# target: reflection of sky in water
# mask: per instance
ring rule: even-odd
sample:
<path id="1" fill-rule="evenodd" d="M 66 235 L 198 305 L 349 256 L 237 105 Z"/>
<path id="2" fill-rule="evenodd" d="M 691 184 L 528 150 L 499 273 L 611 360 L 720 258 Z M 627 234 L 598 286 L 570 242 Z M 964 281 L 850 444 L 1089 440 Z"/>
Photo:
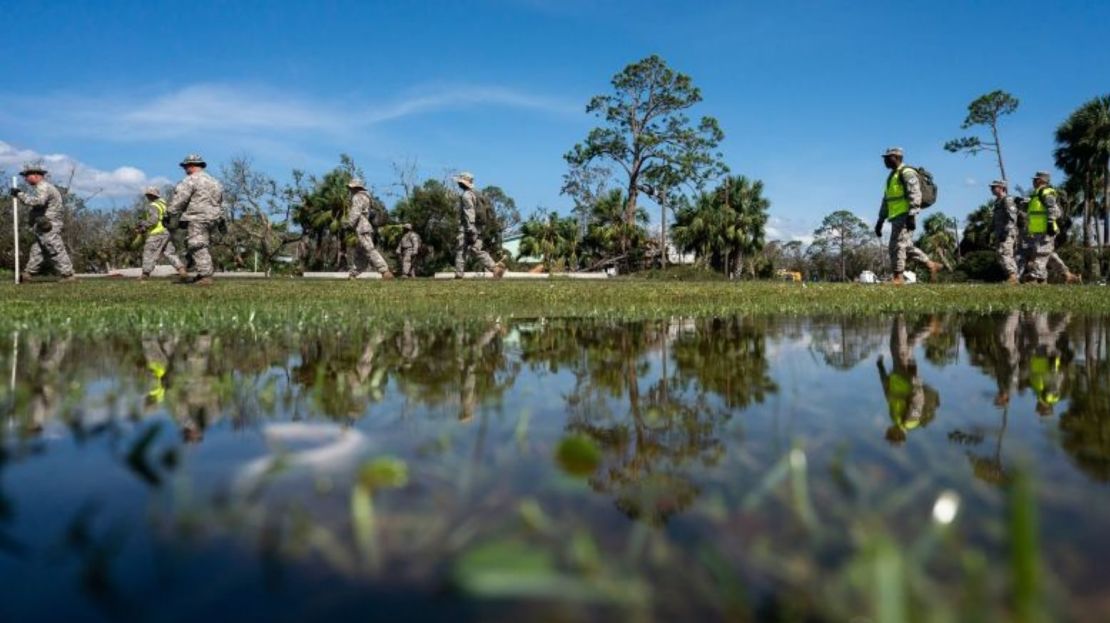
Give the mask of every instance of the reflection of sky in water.
<path id="1" fill-rule="evenodd" d="M 690 593 L 700 574 L 678 577 L 659 571 L 652 555 L 697 568 L 707 543 L 750 584 L 754 598 L 781 590 L 814 590 L 806 574 L 774 568 L 759 551 L 809 565 L 830 578 L 849 574 L 852 532 L 882 524 L 898 543 L 908 543 L 931 530 L 933 503 L 944 489 L 957 491 L 960 509 L 954 525 L 965 542 L 1004 562 L 1006 552 L 1004 480 L 1024 466 L 1034 473 L 1042 524 L 1050 529 L 1043 563 L 1063 580 L 1051 590 L 1082 603 L 1098 594 L 1097 564 L 1110 550 L 1101 528 L 1110 517 L 1099 469 L 1105 469 L 1110 441 L 1085 438 L 1086 446 L 1069 454 L 1060 429 L 1086 355 L 1076 344 L 1106 344 L 1104 321 L 1067 322 L 1052 346 L 1062 355 L 1060 400 L 1041 416 L 1030 376 L 1037 341 L 1031 313 L 1015 353 L 1018 381 L 1006 406 L 995 405 L 998 382 L 985 371 L 1005 355 L 987 335 L 1001 324 L 950 317 L 906 320 L 906 352 L 894 352 L 890 318 L 612 324 L 594 321 L 550 321 L 423 331 L 410 327 L 358 336 L 276 338 L 264 344 L 237 337 L 166 339 L 162 402 L 150 400 L 152 341 L 66 338 L 29 342 L 21 348 L 16 391 L 3 390 L 5 459 L 0 465 L 0 577 L 9 595 L 0 614 L 12 621 L 35 612 L 81 615 L 91 599 L 108 616 L 150 615 L 170 603 L 196 616 L 243 604 L 288 617 L 314 602 L 264 580 L 274 569 L 303 583 L 334 578 L 324 589 L 337 616 L 370 599 L 368 590 L 399 593 L 397 608 L 410 614 L 438 612 L 419 596 L 462 587 L 443 612 L 483 601 L 465 575 L 469 553 L 502 539 L 560 552 L 551 563 L 567 593 L 538 596 L 575 602 L 571 569 L 606 587 L 600 577 L 634 577 L 657 591 L 649 610 L 675 614 L 723 607 L 720 589 Z M 912 371 L 940 400 L 931 419 L 901 421 L 902 444 L 887 443 L 894 411 L 876 363 L 881 357 L 887 372 Z M 403 486 L 368 485 L 374 537 L 358 537 L 357 483 L 373 481 L 368 465 L 384 456 L 398 460 L 408 472 Z M 805 521 L 782 462 L 794 446 L 804 451 L 807 493 L 826 540 L 807 543 Z M 589 476 L 571 477 L 554 458 L 574 434 L 587 438 Z M 588 539 L 601 558 L 585 571 L 559 548 Z M 1092 393 L 1090 417 L 1096 432 L 1110 430 L 1107 399 Z M 616 584 L 605 596 L 627 606 L 635 588 Z M 959 575 L 948 572 L 939 591 L 955 601 Z M 1090 378 L 1092 392 L 1109 393 L 1105 368 Z M 216 574 L 222 580 L 204 591 L 189 584 Z M 12 367 L 11 349 L 0 352 L 3 369 Z M 158 425 L 148 445 L 138 443 Z"/>

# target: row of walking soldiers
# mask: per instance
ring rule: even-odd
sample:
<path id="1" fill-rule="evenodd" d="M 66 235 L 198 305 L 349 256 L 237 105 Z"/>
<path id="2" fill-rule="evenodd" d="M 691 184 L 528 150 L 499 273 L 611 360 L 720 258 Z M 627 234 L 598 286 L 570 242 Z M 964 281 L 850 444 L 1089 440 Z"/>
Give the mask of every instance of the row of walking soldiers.
<path id="1" fill-rule="evenodd" d="M 157 186 L 143 190 L 149 205 L 139 226 L 145 236 L 142 264 L 142 279 L 148 279 L 159 260 L 164 257 L 176 270 L 182 280 L 201 285 L 212 284 L 214 269 L 210 250 L 212 231 L 225 230 L 222 184 L 206 172 L 207 164 L 201 155 L 189 154 L 180 163 L 186 174 L 176 187 L 168 205 Z M 47 171 L 42 165 L 28 164 L 20 172 L 30 190 L 14 187 L 11 192 L 28 210 L 29 220 L 34 237 L 28 261 L 20 278 L 20 283 L 25 283 L 51 265 L 64 282 L 74 279 L 74 270 L 61 236 L 63 221 L 63 200 L 60 191 L 46 179 Z M 348 256 L 350 278 L 357 278 L 368 262 L 384 279 L 393 279 L 395 275 L 374 245 L 375 230 L 371 216 L 373 203 L 362 179 L 354 178 L 349 181 L 350 204 L 346 214 L 345 225 L 356 237 L 356 248 Z M 478 197 L 472 174 L 464 172 L 453 178 L 461 191 L 459 203 L 455 266 L 455 278 L 463 277 L 468 256 L 473 255 L 497 280 L 504 275 L 505 265 L 495 261 L 484 249 L 477 222 Z M 420 249 L 422 239 L 407 222 L 397 250 L 403 278 L 415 276 L 414 261 Z M 195 277 L 188 277 L 185 263 L 177 256 L 171 233 L 174 227 L 185 229 L 187 253 L 197 271 Z"/>
<path id="2" fill-rule="evenodd" d="M 1051 185 L 1051 174 L 1041 170 L 1032 177 L 1033 191 L 1029 199 L 1009 196 L 1007 180 L 994 180 L 989 187 L 994 198 L 992 214 L 993 239 L 1000 263 L 1009 283 L 1016 284 L 1020 281 L 1046 284 L 1050 267 L 1057 270 L 1067 283 L 1080 283 L 1082 279 L 1070 271 L 1066 264 L 1055 252 L 1056 241 L 1064 215 L 1059 194 Z M 875 230 L 875 235 L 881 238 L 883 223 L 890 220 L 892 229 L 888 248 L 893 276 L 892 283 L 903 284 L 906 260 L 911 259 L 924 264 L 934 277 L 942 266 L 914 244 L 912 238 L 917 214 L 936 200 L 936 189 L 929 174 L 922 169 L 905 165 L 903 161 L 904 153 L 901 148 L 891 147 L 883 155 L 884 166 L 890 170 Z"/>

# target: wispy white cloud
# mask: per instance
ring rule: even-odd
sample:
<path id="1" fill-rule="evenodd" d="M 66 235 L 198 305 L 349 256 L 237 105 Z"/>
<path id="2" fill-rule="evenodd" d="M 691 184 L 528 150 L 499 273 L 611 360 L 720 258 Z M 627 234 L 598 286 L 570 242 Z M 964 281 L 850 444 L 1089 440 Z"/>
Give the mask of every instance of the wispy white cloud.
<path id="1" fill-rule="evenodd" d="M 790 219 L 786 219 L 776 216 L 770 216 L 765 227 L 765 237 L 767 240 L 794 241 L 800 241 L 805 245 L 812 244 L 814 237 L 811 230 L 804 229 L 803 226 Z"/>
<path id="2" fill-rule="evenodd" d="M 26 163 L 41 163 L 49 172 L 52 179 L 56 182 L 68 183 L 73 191 L 83 195 L 96 195 L 106 197 L 119 197 L 137 194 L 145 185 L 165 185 L 170 181 L 162 177 L 149 177 L 140 169 L 130 166 L 122 166 L 110 171 L 91 167 L 66 154 L 44 154 L 28 149 L 20 149 L 0 140 L 0 168 L 13 172 L 17 171 Z"/>
<path id="3" fill-rule="evenodd" d="M 153 96 L 135 93 L 96 97 L 59 93 L 39 98 L 0 97 L 0 104 L 11 111 L 26 110 L 46 128 L 61 128 L 71 133 L 115 140 L 154 140 L 194 135 L 198 133 L 228 133 L 240 136 L 279 132 L 284 133 L 321 132 L 341 134 L 370 128 L 409 117 L 483 106 L 532 111 L 540 114 L 567 115 L 581 113 L 581 106 L 568 101 L 500 86 L 476 85 L 434 85 L 411 90 L 402 97 L 367 103 L 319 98 L 269 87 L 216 84 L 198 84 Z"/>

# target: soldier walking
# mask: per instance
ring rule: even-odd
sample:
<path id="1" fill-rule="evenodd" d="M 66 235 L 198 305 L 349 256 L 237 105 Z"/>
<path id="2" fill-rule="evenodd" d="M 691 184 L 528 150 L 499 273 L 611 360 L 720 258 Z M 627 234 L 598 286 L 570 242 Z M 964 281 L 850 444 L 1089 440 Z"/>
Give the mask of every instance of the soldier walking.
<path id="1" fill-rule="evenodd" d="M 210 239 L 212 230 L 220 224 L 223 218 L 222 205 L 223 190 L 219 182 L 206 172 L 206 163 L 202 156 L 190 153 L 179 165 L 187 172 L 185 177 L 175 188 L 171 203 L 165 212 L 171 217 L 179 217 L 187 226 L 187 251 L 193 262 L 198 275 L 193 282 L 198 285 L 211 285 L 213 281 L 214 267 L 210 252 Z"/>
<path id="2" fill-rule="evenodd" d="M 411 223 L 405 223 L 403 226 L 404 233 L 400 240 L 396 252 L 401 262 L 401 278 L 411 278 L 415 277 L 414 259 L 419 252 L 421 245 L 421 237 L 415 232 Z"/>
<path id="3" fill-rule="evenodd" d="M 1026 205 L 1026 236 L 1024 254 L 1026 256 L 1024 282 L 1047 283 L 1048 267 L 1050 261 L 1064 273 L 1065 281 L 1069 283 L 1079 282 L 1079 278 L 1071 273 L 1066 264 L 1055 255 L 1055 240 L 1059 230 L 1058 220 L 1063 216 L 1056 190 L 1050 185 L 1051 179 L 1050 172 L 1038 171 L 1033 178 L 1034 191 Z"/>
<path id="4" fill-rule="evenodd" d="M 350 255 L 348 260 L 350 269 L 349 278 L 354 279 L 363 271 L 367 262 L 381 275 L 383 280 L 390 280 L 395 277 L 387 264 L 375 247 L 373 240 L 374 229 L 370 218 L 371 204 L 371 198 L 365 187 L 364 182 L 358 178 L 352 178 L 348 183 L 351 204 L 347 214 L 346 225 L 355 232 L 357 238 L 356 247 Z"/>
<path id="5" fill-rule="evenodd" d="M 904 274 L 907 257 L 925 265 L 934 277 L 941 267 L 939 263 L 932 261 L 927 254 L 914 245 L 912 237 L 916 226 L 916 216 L 921 210 L 922 197 L 918 174 L 914 169 L 903 164 L 904 151 L 898 147 L 891 147 L 883 155 L 884 165 L 892 171 L 888 177 L 875 230 L 876 235 L 881 238 L 883 222 L 890 221 L 892 229 L 889 244 L 889 253 L 893 275 L 892 282 L 896 284 L 904 283 Z"/>
<path id="6" fill-rule="evenodd" d="M 470 173 L 464 172 L 453 178 L 462 191 L 459 203 L 459 224 L 457 238 L 455 270 L 455 279 L 462 279 L 466 268 L 467 254 L 473 254 L 487 271 L 492 271 L 494 279 L 499 279 L 503 277 L 506 268 L 502 264 L 494 262 L 489 253 L 484 250 L 480 234 L 477 225 L 477 216 L 478 198 L 474 188 L 474 176 Z"/>
<path id="7" fill-rule="evenodd" d="M 29 258 L 20 279 L 21 284 L 42 272 L 44 264 L 50 263 L 63 282 L 74 281 L 74 270 L 69 256 L 62 239 L 63 215 L 63 199 L 58 189 L 45 179 L 47 172 L 42 166 L 30 164 L 24 166 L 20 174 L 31 188 L 28 192 L 16 187 L 11 190 L 12 196 L 17 198 L 29 209 L 29 221 L 34 235 Z"/>
<path id="8" fill-rule="evenodd" d="M 1017 206 L 1015 200 L 1008 195 L 1007 181 L 1003 180 L 994 180 L 989 187 L 995 199 L 992 214 L 993 232 L 995 247 L 999 257 L 999 262 L 1006 275 L 1008 284 L 1018 284 L 1018 269 L 1015 257 L 1015 251 L 1018 239 L 1017 218 Z"/>
<path id="9" fill-rule="evenodd" d="M 160 190 L 154 186 L 144 189 L 144 195 L 148 203 L 147 210 L 139 226 L 145 234 L 146 238 L 143 250 L 141 281 L 148 279 L 160 258 L 164 256 L 175 269 L 181 279 L 185 279 L 187 275 L 184 263 L 177 257 L 171 234 L 164 224 L 167 208 L 165 201 L 160 196 Z"/>

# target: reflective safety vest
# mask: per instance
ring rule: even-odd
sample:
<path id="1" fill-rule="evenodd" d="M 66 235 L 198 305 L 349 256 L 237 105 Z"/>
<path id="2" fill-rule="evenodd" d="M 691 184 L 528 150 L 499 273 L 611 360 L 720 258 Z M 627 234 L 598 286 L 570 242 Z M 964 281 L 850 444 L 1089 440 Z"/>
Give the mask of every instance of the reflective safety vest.
<path id="1" fill-rule="evenodd" d="M 891 173 L 888 179 L 884 197 L 887 211 L 887 219 L 891 220 L 908 212 L 910 207 L 909 201 L 907 197 L 902 179 L 902 171 L 907 168 L 905 165 L 901 165 Z"/>
<path id="2" fill-rule="evenodd" d="M 1039 400 L 1050 405 L 1057 403 L 1060 399 L 1056 382 L 1060 368 L 1060 360 L 1059 356 L 1051 358 L 1041 355 L 1033 355 L 1030 361 L 1030 385 L 1034 390 Z"/>
<path id="3" fill-rule="evenodd" d="M 892 372 L 888 378 L 889 387 L 888 396 L 889 413 L 893 423 L 903 430 L 915 429 L 920 423 L 916 418 L 909 422 L 905 421 L 913 393 L 913 387 L 912 380 L 905 375 L 898 372 Z"/>
<path id="4" fill-rule="evenodd" d="M 1027 233 L 1034 235 L 1048 233 L 1048 228 L 1049 216 L 1047 207 L 1043 201 L 1043 197 L 1056 194 L 1055 189 L 1046 186 L 1034 192 L 1028 204 Z"/>
<path id="5" fill-rule="evenodd" d="M 158 362 L 149 362 L 147 367 L 156 381 L 147 395 L 147 399 L 156 404 L 162 403 L 164 399 L 166 391 L 163 383 L 163 379 L 167 371 L 166 366 Z M 157 233 L 152 230 L 152 233 Z"/>
<path id="6" fill-rule="evenodd" d="M 164 233 L 168 230 L 164 227 L 163 221 L 167 207 L 165 202 L 163 199 L 159 198 L 149 204 L 158 211 L 158 221 L 156 224 L 147 234 L 151 235 Z"/>

